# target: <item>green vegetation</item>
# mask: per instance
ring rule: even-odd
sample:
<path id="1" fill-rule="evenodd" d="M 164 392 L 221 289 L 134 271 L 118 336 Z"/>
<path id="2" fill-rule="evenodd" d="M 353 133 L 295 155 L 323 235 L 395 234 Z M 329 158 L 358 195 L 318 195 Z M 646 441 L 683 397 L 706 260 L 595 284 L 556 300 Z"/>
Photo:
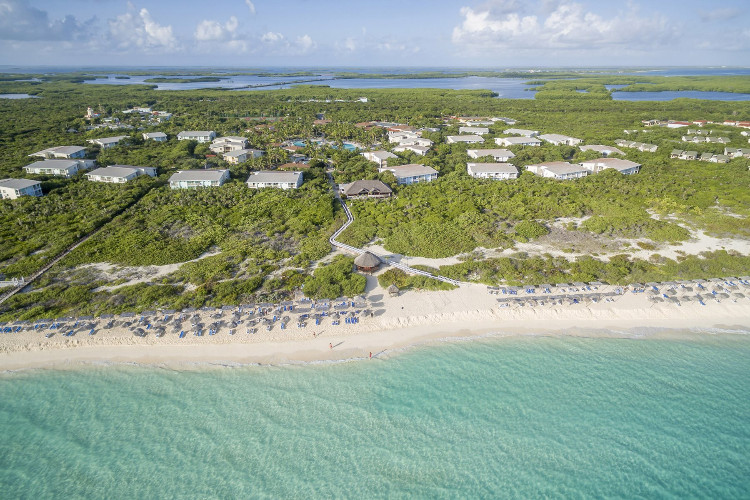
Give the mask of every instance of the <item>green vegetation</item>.
<path id="1" fill-rule="evenodd" d="M 547 254 L 539 257 L 531 257 L 525 254 L 518 254 L 512 257 L 481 260 L 470 260 L 450 266 L 441 266 L 439 270 L 440 274 L 454 279 L 496 285 L 503 282 L 513 285 L 552 283 L 604 281 L 613 284 L 623 285 L 636 282 L 700 279 L 712 276 L 729 276 L 746 273 L 750 265 L 750 257 L 721 250 L 694 256 L 689 256 L 676 260 L 657 258 L 652 261 L 633 259 L 624 254 L 611 257 L 608 261 L 600 260 L 589 257 L 581 257 L 573 261 Z"/>
<path id="2" fill-rule="evenodd" d="M 353 259 L 345 256 L 337 256 L 331 263 L 318 267 L 311 276 L 305 280 L 303 289 L 306 296 L 316 299 L 333 299 L 339 297 L 353 297 L 364 292 L 366 284 L 366 278 L 359 274 L 353 273 Z"/>
<path id="3" fill-rule="evenodd" d="M 399 269 L 391 268 L 378 275 L 378 281 L 381 287 L 386 288 L 394 284 L 401 290 L 415 289 L 420 290 L 451 290 L 456 288 L 456 286 L 442 281 L 436 280 L 419 275 L 411 275 Z M 429 271 L 434 273 L 440 271 L 431 269 Z"/>
<path id="4" fill-rule="evenodd" d="M 116 186 L 89 182 L 80 175 L 72 179 L 42 178 L 44 198 L 0 202 L 0 272 L 8 277 L 27 276 L 81 237 L 102 226 L 102 231 L 68 256 L 27 293 L 20 294 L 0 307 L 0 318 L 53 316 L 278 300 L 291 297 L 301 289 L 309 296 L 328 297 L 360 293 L 365 281 L 343 257 L 317 267 L 317 263 L 331 252 L 328 238 L 345 219 L 329 190 L 322 168 L 331 166 L 336 182 L 378 178 L 392 186 L 396 196 L 389 200 L 351 202 L 356 221 L 340 239 L 357 247 L 378 239 L 391 252 L 429 257 L 447 257 L 481 248 L 510 249 L 515 243 L 555 237 L 546 235 L 556 218 L 581 218 L 567 229 L 612 238 L 640 238 L 639 247 L 654 250 L 660 242 L 679 242 L 689 237 L 688 227 L 720 236 L 750 238 L 749 159 L 734 159 L 725 165 L 668 159 L 670 150 L 684 147 L 679 138 L 685 131 L 654 127 L 643 131 L 641 120 L 652 118 L 690 120 L 746 120 L 750 115 L 750 103 L 677 99 L 665 102 L 614 102 L 604 84 L 641 85 L 648 90 L 714 90 L 750 92 L 748 78 L 597 76 L 594 72 L 533 74 L 542 89 L 534 100 L 496 100 L 487 90 L 401 89 L 333 89 L 319 85 L 269 91 L 214 90 L 156 91 L 153 85 L 110 86 L 79 83 L 99 76 L 83 73 L 37 75 L 41 81 L 17 81 L 31 75 L 6 75 L 0 79 L 0 93 L 29 93 L 39 99 L 0 100 L 0 177 L 26 177 L 21 169 L 32 161 L 27 154 L 55 145 L 83 145 L 101 166 L 117 163 L 158 167 L 159 175 Z M 450 116 L 506 116 L 518 119 L 518 127 L 576 136 L 591 144 L 613 144 L 619 137 L 659 145 L 657 154 L 626 150 L 626 157 L 644 165 L 639 175 L 623 176 L 611 170 L 571 182 L 558 182 L 524 173 L 515 181 L 473 180 L 466 175 L 466 144 L 445 145 L 444 136 L 457 133 L 458 123 L 443 119 Z M 745 256 L 717 252 L 706 256 L 640 261 L 625 255 L 604 260 L 517 256 L 482 260 L 473 256 L 457 265 L 441 267 L 439 273 L 466 281 L 528 283 L 597 279 L 615 282 L 747 274 L 750 266 Z M 344 140 L 391 149 L 383 130 L 361 124 L 375 119 L 435 129 L 423 135 L 436 142 L 427 157 L 401 153 L 391 164 L 426 163 L 440 172 L 439 180 L 425 185 L 395 186 L 395 177 L 340 146 Z M 279 144 L 288 139 L 308 140 L 303 152 L 313 158 L 302 189 L 291 192 L 248 190 L 243 183 L 251 171 L 270 168 L 290 160 Z M 238 165 L 229 165 L 203 145 L 173 139 L 179 131 L 213 129 L 220 135 L 244 135 L 252 147 L 267 151 L 263 157 Z M 232 180 L 222 188 L 173 192 L 165 184 L 172 172 L 205 166 L 231 169 Z M 146 283 L 129 284 L 129 278 L 107 276 L 83 265 L 95 262 L 126 266 L 176 265 L 176 270 Z M 513 147 L 515 166 L 555 160 L 579 161 L 596 155 L 572 148 L 546 145 L 534 148 Z M 391 269 L 380 275 L 382 281 L 406 288 L 440 289 L 451 286 L 416 276 L 404 276 Z M 134 130 L 87 129 L 102 122 L 83 119 L 88 105 Z M 155 125 L 139 115 L 121 113 L 135 105 L 173 112 L 171 121 Z M 101 152 L 85 140 L 106 135 L 130 135 L 130 143 Z M 709 124 L 715 135 L 730 137 L 730 148 L 747 143 L 737 128 Z M 215 80 L 246 73 L 162 72 L 163 77 L 197 76 Z M 163 143 L 142 140 L 140 127 L 145 131 L 164 131 L 171 139 Z M 505 124 L 496 123 L 485 138 L 487 147 L 504 134 Z M 699 152 L 723 153 L 723 144 L 689 145 Z M 340 147 L 317 147 L 307 139 L 324 137 Z M 529 74 L 479 73 L 483 75 L 529 78 Z M 455 75 L 437 74 L 410 76 L 444 78 Z M 357 74 L 338 77 L 372 78 L 376 75 Z M 330 123 L 313 123 L 322 113 Z M 310 76 L 318 73 L 302 72 L 288 76 Z"/>
<path id="5" fill-rule="evenodd" d="M 136 201 L 154 185 L 153 179 L 142 177 L 123 186 L 89 182 L 80 177 L 72 180 L 50 179 L 43 182 L 41 186 L 46 195 L 41 198 L 22 197 L 17 200 L 0 202 L 0 273 L 10 276 L 29 276 L 80 238 L 96 229 Z"/>

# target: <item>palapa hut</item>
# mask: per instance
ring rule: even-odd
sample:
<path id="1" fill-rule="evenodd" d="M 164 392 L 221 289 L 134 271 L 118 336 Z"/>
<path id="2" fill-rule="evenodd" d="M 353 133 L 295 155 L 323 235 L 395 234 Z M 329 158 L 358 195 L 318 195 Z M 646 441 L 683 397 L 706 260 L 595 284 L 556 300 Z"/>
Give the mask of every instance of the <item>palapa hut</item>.
<path id="1" fill-rule="evenodd" d="M 398 287 L 394 284 L 392 284 L 387 288 L 387 292 L 388 292 L 390 296 L 398 296 L 400 291 Z"/>
<path id="2" fill-rule="evenodd" d="M 381 262 L 379 258 L 373 254 L 369 252 L 364 252 L 354 259 L 354 263 L 358 270 L 367 272 L 371 272 L 377 270 Z"/>

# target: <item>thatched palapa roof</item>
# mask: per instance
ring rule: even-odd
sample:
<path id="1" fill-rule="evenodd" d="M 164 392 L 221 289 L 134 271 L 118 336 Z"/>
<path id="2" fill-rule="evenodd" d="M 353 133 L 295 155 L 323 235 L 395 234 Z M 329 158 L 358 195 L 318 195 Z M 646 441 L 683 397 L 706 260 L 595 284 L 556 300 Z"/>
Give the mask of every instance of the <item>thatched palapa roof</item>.
<path id="1" fill-rule="evenodd" d="M 378 266 L 381 264 L 381 260 L 376 256 L 370 252 L 364 252 L 354 259 L 354 263 L 357 267 L 364 268 L 373 268 Z"/>

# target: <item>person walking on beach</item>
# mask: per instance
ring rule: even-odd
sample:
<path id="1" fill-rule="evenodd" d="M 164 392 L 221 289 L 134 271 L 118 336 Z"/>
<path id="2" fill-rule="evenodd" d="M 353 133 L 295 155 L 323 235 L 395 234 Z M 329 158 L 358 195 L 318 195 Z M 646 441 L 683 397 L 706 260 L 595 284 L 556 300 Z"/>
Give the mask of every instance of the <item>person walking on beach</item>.
<path id="1" fill-rule="evenodd" d="M 369 358 L 372 359 L 372 352 L 369 353 Z"/>
<path id="2" fill-rule="evenodd" d="M 329 343 L 329 349 L 332 349 L 333 348 L 332 343 Z"/>

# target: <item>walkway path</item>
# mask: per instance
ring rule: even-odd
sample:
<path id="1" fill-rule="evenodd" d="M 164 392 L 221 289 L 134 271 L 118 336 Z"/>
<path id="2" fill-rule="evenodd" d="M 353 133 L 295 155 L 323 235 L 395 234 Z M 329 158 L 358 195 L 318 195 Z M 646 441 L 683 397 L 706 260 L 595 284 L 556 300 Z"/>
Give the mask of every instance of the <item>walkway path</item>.
<path id="1" fill-rule="evenodd" d="M 337 190 L 331 174 L 327 171 L 327 176 L 333 190 L 334 195 L 344 209 L 347 219 L 343 226 L 336 231 L 329 239 L 330 243 L 336 247 L 349 252 L 359 255 L 366 251 L 363 249 L 354 247 L 340 242 L 335 239 L 354 222 L 354 218 L 345 202 L 340 196 Z M 377 257 L 382 261 L 396 268 L 408 273 L 420 275 L 433 279 L 459 286 L 462 283 L 453 279 L 438 275 L 434 275 L 428 272 L 405 265 L 398 262 L 389 262 L 379 256 Z"/>
<path id="2" fill-rule="evenodd" d="M 134 205 L 149 192 L 160 184 L 155 183 L 138 196 L 129 204 L 114 212 L 107 221 L 103 222 L 98 228 L 83 237 L 37 271 L 16 287 L 0 295 L 0 304 L 6 301 L 16 294 L 27 288 L 33 282 L 49 270 L 54 265 L 60 261 L 83 243 L 98 233 L 108 224 L 118 216 Z"/>

